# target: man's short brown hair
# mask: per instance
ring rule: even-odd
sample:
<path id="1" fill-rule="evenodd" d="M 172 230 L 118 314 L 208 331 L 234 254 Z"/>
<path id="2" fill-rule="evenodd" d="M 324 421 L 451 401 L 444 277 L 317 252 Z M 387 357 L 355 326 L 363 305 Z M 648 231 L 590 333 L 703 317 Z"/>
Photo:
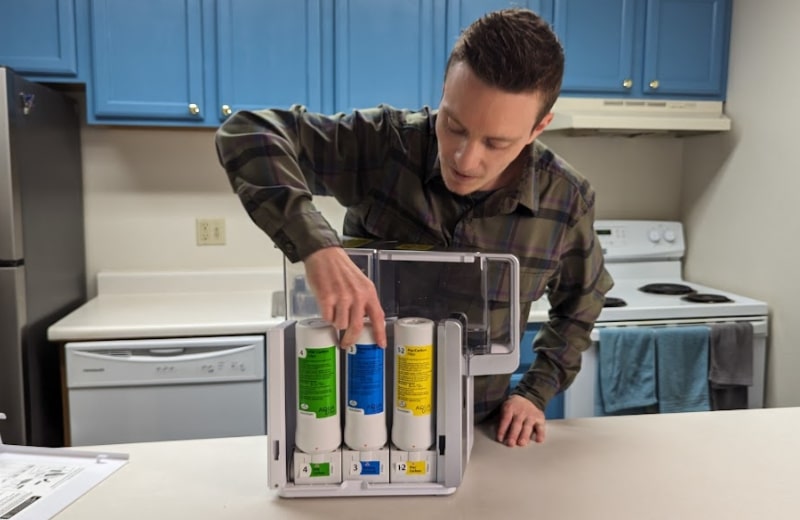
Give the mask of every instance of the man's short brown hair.
<path id="1" fill-rule="evenodd" d="M 529 9 L 511 8 L 488 13 L 474 22 L 462 32 L 451 53 L 447 65 L 445 76 L 453 64 L 464 61 L 476 76 L 489 85 L 511 93 L 538 92 L 542 93 L 543 105 L 539 120 L 550 111 L 560 92 L 564 68 L 564 57 L 563 50 L 556 36 L 546 21 Z"/>

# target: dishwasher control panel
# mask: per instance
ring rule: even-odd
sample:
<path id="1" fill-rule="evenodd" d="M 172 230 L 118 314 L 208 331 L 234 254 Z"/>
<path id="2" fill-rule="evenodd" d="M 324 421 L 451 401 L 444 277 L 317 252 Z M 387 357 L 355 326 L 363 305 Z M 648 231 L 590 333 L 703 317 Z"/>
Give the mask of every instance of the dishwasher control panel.
<path id="1" fill-rule="evenodd" d="M 73 342 L 65 344 L 66 383 L 68 388 L 129 385 L 174 384 L 220 381 L 242 381 L 263 380 L 265 371 L 265 335 L 183 338 Z"/>

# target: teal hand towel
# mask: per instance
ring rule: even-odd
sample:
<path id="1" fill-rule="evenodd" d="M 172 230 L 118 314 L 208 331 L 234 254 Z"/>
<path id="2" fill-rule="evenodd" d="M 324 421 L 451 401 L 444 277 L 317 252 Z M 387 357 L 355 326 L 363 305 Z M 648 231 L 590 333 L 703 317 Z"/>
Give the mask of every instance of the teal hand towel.
<path id="1" fill-rule="evenodd" d="M 626 410 L 637 412 L 642 408 L 656 403 L 656 367 L 655 344 L 653 329 L 645 327 L 600 328 L 600 339 L 598 347 L 599 381 L 601 405 L 596 411 L 606 414 L 612 414 Z"/>
<path id="2" fill-rule="evenodd" d="M 659 413 L 674 412 L 705 411 L 710 409 L 710 403 L 708 383 L 709 359 L 709 328 L 705 326 L 678 326 L 655 329 L 658 386 Z"/>

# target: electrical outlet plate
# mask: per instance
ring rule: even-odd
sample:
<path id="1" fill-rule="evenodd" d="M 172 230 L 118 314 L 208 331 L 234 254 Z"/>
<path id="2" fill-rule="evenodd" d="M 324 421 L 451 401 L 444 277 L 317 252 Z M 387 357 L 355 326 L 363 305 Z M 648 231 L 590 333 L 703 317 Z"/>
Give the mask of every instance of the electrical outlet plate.
<path id="1" fill-rule="evenodd" d="M 225 227 L 225 220 L 222 218 L 196 218 L 196 241 L 198 246 L 207 245 L 224 245 L 226 240 Z"/>

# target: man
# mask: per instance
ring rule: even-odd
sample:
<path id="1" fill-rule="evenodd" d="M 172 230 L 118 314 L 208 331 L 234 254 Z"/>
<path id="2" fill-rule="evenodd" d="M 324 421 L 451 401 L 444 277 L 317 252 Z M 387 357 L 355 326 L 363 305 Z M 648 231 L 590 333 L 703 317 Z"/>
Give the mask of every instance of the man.
<path id="1" fill-rule="evenodd" d="M 594 193 L 585 179 L 536 139 L 552 120 L 551 109 L 559 93 L 563 69 L 563 50 L 546 22 L 529 10 L 510 9 L 487 14 L 464 31 L 449 57 L 439 110 L 402 111 L 386 106 L 327 117 L 296 106 L 287 111 L 238 112 L 217 131 L 217 152 L 234 188 L 254 222 L 266 232 L 291 261 L 304 261 L 307 278 L 319 303 L 322 317 L 344 332 L 341 347 L 355 343 L 365 315 L 371 319 L 378 344 L 386 346 L 384 315 L 374 286 L 345 254 L 337 234 L 312 205 L 312 194 L 331 194 L 347 209 L 343 231 L 348 235 L 514 254 L 520 259 L 522 315 L 518 318 L 524 325 L 531 303 L 547 292 L 551 306 L 550 318 L 534 342 L 538 358 L 508 397 L 509 375 L 481 377 L 475 383 L 476 420 L 498 411 L 497 440 L 511 446 L 525 446 L 532 437 L 539 443 L 545 440 L 544 408 L 550 399 L 570 384 L 580 368 L 581 352 L 590 346 L 589 334 L 612 282 L 603 265 L 601 249 L 593 231 Z"/>

